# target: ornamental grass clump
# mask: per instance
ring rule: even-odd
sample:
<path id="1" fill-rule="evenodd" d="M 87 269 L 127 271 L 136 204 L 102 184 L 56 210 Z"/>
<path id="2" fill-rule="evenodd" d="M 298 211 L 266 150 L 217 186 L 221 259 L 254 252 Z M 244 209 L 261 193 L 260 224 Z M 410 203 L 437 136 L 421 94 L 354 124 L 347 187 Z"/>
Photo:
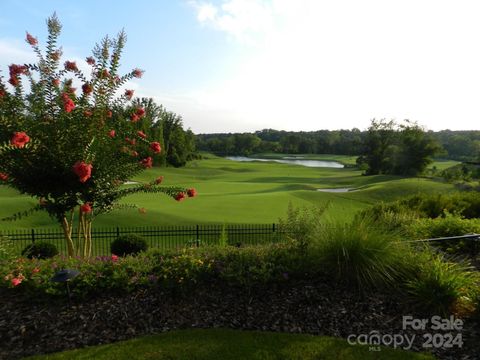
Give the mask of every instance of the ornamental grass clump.
<path id="1" fill-rule="evenodd" d="M 418 310 L 428 314 L 445 316 L 451 314 L 464 317 L 472 314 L 478 305 L 476 302 L 480 295 L 480 275 L 466 262 L 452 262 L 447 260 L 444 256 L 428 251 L 424 251 L 416 256 L 417 270 L 416 275 L 406 279 L 405 287 L 411 302 Z"/>
<path id="2" fill-rule="evenodd" d="M 313 246 L 310 256 L 316 258 L 318 266 L 322 268 L 325 273 L 330 275 L 339 282 L 343 282 L 356 287 L 362 291 L 366 289 L 392 287 L 398 281 L 408 276 L 413 271 L 412 250 L 408 245 L 399 241 L 398 237 L 393 233 L 387 232 L 380 227 L 376 227 L 373 223 L 367 220 L 362 220 L 347 224 L 339 224 L 335 226 L 323 226 L 317 233 L 317 240 Z"/>
<path id="3" fill-rule="evenodd" d="M 132 102 L 133 90 L 122 90 L 130 80 L 142 77 L 143 71 L 137 68 L 123 75 L 119 73 L 121 54 L 127 38 L 122 30 L 114 39 L 106 37 L 94 48 L 92 56 L 85 58 L 90 73 L 84 75 L 76 61 L 62 60 L 62 49 L 56 45 L 62 27 L 54 14 L 48 21 L 48 36 L 45 52 L 41 50 L 38 40 L 28 33 L 26 40 L 38 57 L 37 64 L 9 65 L 8 81 L 0 76 L 0 182 L 38 199 L 38 204 L 30 210 L 15 214 L 6 220 L 13 220 L 42 209 L 59 222 L 63 230 L 69 256 L 79 255 L 85 257 L 92 256 L 91 230 L 92 222 L 95 217 L 116 208 L 132 206 L 119 205 L 118 201 L 126 195 L 139 192 L 166 194 L 179 201 L 197 194 L 193 189 L 161 186 L 156 180 L 124 189 L 121 184 L 153 165 L 152 156 L 162 151 L 159 139 L 150 139 L 142 133 L 139 120 L 146 115 L 146 110 Z M 23 86 L 26 79 L 29 86 Z"/>

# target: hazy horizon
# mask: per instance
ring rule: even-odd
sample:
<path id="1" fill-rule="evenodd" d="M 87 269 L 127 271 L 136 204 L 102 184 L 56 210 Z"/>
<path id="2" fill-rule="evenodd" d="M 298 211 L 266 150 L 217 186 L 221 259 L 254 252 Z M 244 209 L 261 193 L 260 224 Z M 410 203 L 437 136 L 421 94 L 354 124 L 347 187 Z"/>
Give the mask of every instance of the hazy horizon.
<path id="1" fill-rule="evenodd" d="M 305 130 L 291 130 L 277 129 L 269 128 L 259 129 L 251 131 L 228 131 L 220 132 L 216 131 L 212 132 L 194 132 L 195 135 L 216 134 L 222 134 L 245 133 L 253 133 L 260 132 L 266 130 L 280 131 L 291 132 L 306 132 L 329 131 L 351 131 L 356 127 L 348 129 L 347 128 L 331 129 L 327 129 Z M 445 129 L 435 130 L 425 129 L 428 131 L 439 132 L 446 131 L 459 132 L 480 131 L 476 129 L 457 129 L 459 130 Z M 355 128 L 361 131 L 367 131 L 367 127 L 363 129 Z"/>

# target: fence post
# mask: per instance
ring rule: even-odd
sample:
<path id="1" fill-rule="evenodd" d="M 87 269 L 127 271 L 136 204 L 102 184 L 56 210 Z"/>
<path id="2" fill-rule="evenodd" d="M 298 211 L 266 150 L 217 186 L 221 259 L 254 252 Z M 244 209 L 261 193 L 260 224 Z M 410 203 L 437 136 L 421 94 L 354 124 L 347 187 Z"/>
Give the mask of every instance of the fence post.
<path id="1" fill-rule="evenodd" d="M 35 233 L 33 228 L 32 227 L 31 234 L 32 243 L 35 243 Z"/>
<path id="2" fill-rule="evenodd" d="M 200 245 L 199 230 L 199 226 L 197 223 L 196 228 L 196 247 L 199 247 Z"/>
<path id="3" fill-rule="evenodd" d="M 116 231 L 117 239 L 120 235 L 120 231 L 118 225 L 116 228 Z"/>
<path id="4" fill-rule="evenodd" d="M 272 231 L 274 234 L 276 230 L 276 226 L 274 222 L 272 225 Z"/>

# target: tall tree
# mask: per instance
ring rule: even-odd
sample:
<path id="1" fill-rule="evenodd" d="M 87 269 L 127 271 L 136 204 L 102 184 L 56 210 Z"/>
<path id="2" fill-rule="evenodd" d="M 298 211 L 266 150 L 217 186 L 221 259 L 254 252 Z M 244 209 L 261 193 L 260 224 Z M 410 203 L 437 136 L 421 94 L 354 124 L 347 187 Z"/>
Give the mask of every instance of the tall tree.
<path id="1" fill-rule="evenodd" d="M 140 78 L 143 72 L 137 68 L 123 76 L 118 73 L 121 54 L 126 38 L 123 32 L 113 39 L 106 37 L 95 48 L 92 56 L 85 60 L 91 70 L 90 76 L 84 75 L 74 61 L 68 61 L 60 68 L 61 47 L 56 46 L 61 26 L 55 15 L 48 19 L 48 39 L 45 54 L 39 47 L 37 39 L 27 33 L 27 40 L 38 57 L 38 63 L 25 65 L 11 65 L 9 83 L 14 89 L 10 91 L 0 77 L 0 181 L 21 192 L 37 198 L 40 202 L 29 211 L 13 215 L 11 219 L 43 209 L 59 222 L 63 230 L 69 256 L 78 255 L 88 256 L 92 253 L 91 228 L 93 219 L 98 215 L 123 206 L 118 202 L 122 197 L 137 192 L 164 193 L 180 201 L 188 194 L 193 196 L 195 192 L 183 188 L 160 186 L 156 180 L 128 188 L 121 187 L 123 183 L 152 165 L 152 155 L 161 151 L 159 143 L 152 140 L 143 132 L 140 121 L 147 111 L 142 107 L 130 104 L 132 92 L 128 90 L 123 95 L 116 97 L 119 88 L 133 78 Z M 73 77 L 82 83 L 80 95 L 71 86 Z M 24 75 L 29 81 L 29 93 L 25 91 L 21 81 Z M 78 228 L 78 238 L 73 236 L 74 228 Z M 74 227 L 75 220 L 78 227 Z"/>
<path id="2" fill-rule="evenodd" d="M 396 174 L 407 175 L 417 175 L 423 172 L 432 161 L 432 157 L 440 151 L 441 147 L 435 139 L 416 123 L 406 121 L 405 124 L 400 124 L 399 141 L 399 153 L 394 163 L 392 172 Z"/>
<path id="3" fill-rule="evenodd" d="M 395 124 L 393 120 L 389 121 L 383 119 L 379 121 L 373 119 L 369 128 L 368 128 L 364 143 L 363 155 L 360 159 L 368 165 L 366 172 L 367 175 L 374 175 L 384 173 L 388 173 L 391 165 L 390 163 L 391 159 L 391 151 L 388 150 L 393 144 L 395 132 L 394 128 Z"/>
<path id="4" fill-rule="evenodd" d="M 364 153 L 359 159 L 358 163 L 365 163 L 367 167 L 366 170 L 366 175 L 385 174 L 408 175 L 417 175 L 423 172 L 431 161 L 431 157 L 437 153 L 441 148 L 437 142 L 416 123 L 411 122 L 407 120 L 402 124 L 397 124 L 394 120 L 389 121 L 383 120 L 377 121 L 373 119 L 371 125 L 364 140 Z"/>

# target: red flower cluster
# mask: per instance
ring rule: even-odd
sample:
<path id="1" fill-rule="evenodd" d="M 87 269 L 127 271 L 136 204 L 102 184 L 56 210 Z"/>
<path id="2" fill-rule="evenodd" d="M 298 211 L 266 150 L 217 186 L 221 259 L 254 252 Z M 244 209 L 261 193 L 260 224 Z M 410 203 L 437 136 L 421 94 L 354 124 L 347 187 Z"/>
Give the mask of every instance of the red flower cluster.
<path id="1" fill-rule="evenodd" d="M 82 85 L 82 90 L 85 95 L 88 95 L 92 93 L 93 91 L 93 87 L 88 83 L 86 83 Z"/>
<path id="2" fill-rule="evenodd" d="M 137 78 L 141 78 L 144 72 L 144 71 L 141 70 L 137 68 L 138 69 L 134 69 L 132 73 L 133 77 Z"/>
<path id="3" fill-rule="evenodd" d="M 27 142 L 28 143 L 30 141 L 30 137 L 24 132 L 15 132 L 10 142 L 11 144 L 12 145 L 18 148 L 23 148 Z"/>
<path id="4" fill-rule="evenodd" d="M 78 71 L 78 66 L 77 68 L 76 62 L 72 61 L 66 61 L 64 64 L 66 70 L 69 71 Z"/>
<path id="5" fill-rule="evenodd" d="M 54 79 L 53 78 L 52 83 L 55 87 L 58 87 L 60 84 L 60 80 L 58 79 Z"/>
<path id="6" fill-rule="evenodd" d="M 138 109 L 137 107 L 136 114 L 137 116 L 142 117 L 145 115 L 145 109 L 140 107 Z"/>
<path id="7" fill-rule="evenodd" d="M 51 57 L 54 61 L 58 61 L 60 58 L 62 54 L 60 50 L 59 50 L 55 52 L 54 51 L 51 55 Z"/>
<path id="8" fill-rule="evenodd" d="M 111 258 L 112 262 L 117 262 L 119 258 L 117 255 L 113 254 L 112 253 Z"/>
<path id="9" fill-rule="evenodd" d="M 153 159 L 150 157 L 148 157 L 140 161 L 140 163 L 143 167 L 147 168 L 151 168 L 153 165 Z"/>
<path id="10" fill-rule="evenodd" d="M 4 96 L 5 96 L 5 91 L 1 89 L 0 90 L 0 98 Z"/>
<path id="11" fill-rule="evenodd" d="M 11 64 L 9 67 L 9 74 L 10 76 L 9 83 L 14 86 L 18 86 L 20 81 L 19 77 L 17 76 L 27 74 L 28 70 L 28 69 L 25 65 L 21 65 Z"/>
<path id="12" fill-rule="evenodd" d="M 131 139 L 127 137 L 125 139 L 126 142 L 133 146 L 136 144 L 136 139 Z"/>
<path id="13" fill-rule="evenodd" d="M 156 142 L 152 142 L 150 145 L 150 149 L 155 153 L 157 154 L 161 152 L 161 147 L 160 143 Z"/>
<path id="14" fill-rule="evenodd" d="M 95 63 L 95 59 L 92 57 L 88 57 L 87 56 L 86 61 L 89 65 L 94 65 Z"/>
<path id="15" fill-rule="evenodd" d="M 142 131 L 137 131 L 137 135 L 142 138 L 145 139 L 147 138 L 147 135 Z"/>
<path id="16" fill-rule="evenodd" d="M 109 131 L 108 135 L 109 137 L 114 138 L 116 133 L 115 130 L 114 131 L 113 129 Z"/>
<path id="17" fill-rule="evenodd" d="M 17 286 L 21 284 L 20 283 L 24 280 L 22 278 L 18 277 L 11 279 L 11 283 L 13 286 Z"/>
<path id="18" fill-rule="evenodd" d="M 3 181 L 7 181 L 8 179 L 8 174 L 2 173 L 0 171 L 0 180 Z"/>
<path id="19" fill-rule="evenodd" d="M 27 31 L 26 35 L 26 39 L 27 43 L 28 43 L 32 46 L 36 46 L 38 44 L 38 40 L 30 34 Z"/>
<path id="20" fill-rule="evenodd" d="M 105 78 L 106 78 L 110 77 L 110 73 L 109 73 L 108 69 L 103 69 L 100 74 L 100 77 Z"/>
<path id="21" fill-rule="evenodd" d="M 63 103 L 65 112 L 70 113 L 75 108 L 75 104 L 71 98 L 65 93 L 63 93 L 62 96 Z"/>
<path id="22" fill-rule="evenodd" d="M 80 206 L 80 210 L 82 213 L 86 213 L 87 214 L 92 212 L 92 207 L 90 203 L 84 203 L 84 204 Z"/>
<path id="23" fill-rule="evenodd" d="M 72 168 L 75 174 L 79 177 L 79 181 L 83 183 L 87 181 L 91 176 L 91 173 L 93 166 L 82 161 L 79 161 L 74 164 Z"/>
<path id="24" fill-rule="evenodd" d="M 175 199 L 177 201 L 181 201 L 185 199 L 186 197 L 185 193 L 183 192 L 178 192 L 180 193 L 176 194 Z"/>
<path id="25" fill-rule="evenodd" d="M 106 116 L 108 117 L 106 118 L 110 118 L 114 115 L 113 114 L 111 110 L 108 110 Z"/>
<path id="26" fill-rule="evenodd" d="M 193 197 L 197 196 L 198 193 L 197 193 L 196 189 L 192 188 L 190 189 L 188 189 L 187 192 L 188 197 Z"/>
<path id="27" fill-rule="evenodd" d="M 125 90 L 125 97 L 129 100 L 131 100 L 133 96 L 134 92 L 133 90 Z"/>
<path id="28" fill-rule="evenodd" d="M 93 115 L 92 111 L 88 110 L 85 110 L 83 114 L 84 114 L 85 117 L 91 117 Z"/>
<path id="29" fill-rule="evenodd" d="M 137 108 L 135 112 L 130 117 L 130 118 L 132 122 L 136 122 L 142 117 L 145 115 L 145 110 L 142 108 Z"/>

